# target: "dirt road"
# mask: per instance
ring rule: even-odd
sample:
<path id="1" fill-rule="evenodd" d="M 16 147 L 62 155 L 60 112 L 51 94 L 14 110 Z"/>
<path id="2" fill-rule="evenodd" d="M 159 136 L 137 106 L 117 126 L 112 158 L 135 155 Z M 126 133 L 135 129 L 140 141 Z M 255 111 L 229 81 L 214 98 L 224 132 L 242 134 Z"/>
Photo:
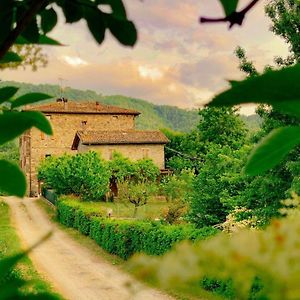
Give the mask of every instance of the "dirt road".
<path id="1" fill-rule="evenodd" d="M 33 244 L 49 231 L 53 229 L 53 236 L 31 252 L 30 256 L 36 268 L 53 286 L 59 293 L 67 299 L 74 300 L 123 300 L 128 299 L 133 300 L 140 299 L 144 300 L 157 299 L 167 300 L 172 298 L 157 291 L 144 286 L 116 267 L 96 256 L 77 242 L 72 239 L 56 225 L 51 222 L 47 216 L 36 203 L 37 199 L 27 198 L 22 200 L 12 197 L 6 197 L 5 200 L 10 206 L 14 223 L 24 246 L 28 247 Z"/>

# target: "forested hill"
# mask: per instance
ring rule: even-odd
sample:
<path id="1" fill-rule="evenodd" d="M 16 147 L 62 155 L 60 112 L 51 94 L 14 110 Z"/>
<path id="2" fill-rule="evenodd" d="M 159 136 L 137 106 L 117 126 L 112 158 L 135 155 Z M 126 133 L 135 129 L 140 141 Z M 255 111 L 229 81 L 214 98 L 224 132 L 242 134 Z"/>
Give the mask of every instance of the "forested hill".
<path id="1" fill-rule="evenodd" d="M 105 96 L 90 90 L 81 90 L 70 88 L 64 88 L 63 96 L 68 99 L 78 101 L 98 101 L 104 104 L 119 106 L 121 107 L 134 109 L 142 113 L 137 119 L 137 127 L 140 129 L 152 129 L 167 128 L 178 131 L 187 132 L 195 128 L 199 120 L 197 110 L 186 110 L 171 106 L 159 105 L 155 105 L 146 101 L 118 95 L 112 96 Z M 21 88 L 18 92 L 19 95 L 31 92 L 40 92 L 53 95 L 55 99 L 61 96 L 60 88 L 58 85 L 42 84 L 37 85 L 17 82 L 1 81 L 0 83 L 0 87 L 11 85 L 13 85 Z"/>
<path id="2" fill-rule="evenodd" d="M 127 97 L 118 95 L 108 96 L 103 95 L 91 90 L 81 90 L 70 88 L 69 87 L 64 89 L 63 96 L 71 100 L 80 101 L 98 101 L 102 103 L 121 107 L 134 109 L 142 113 L 137 119 L 137 127 L 140 129 L 153 129 L 168 128 L 177 131 L 188 132 L 195 128 L 199 121 L 199 117 L 196 109 L 192 110 L 185 110 L 173 106 L 161 105 L 155 105 L 144 100 Z M 11 85 L 19 87 L 18 95 L 33 92 L 40 92 L 55 96 L 54 98 L 46 102 L 52 101 L 61 96 L 61 91 L 59 85 L 41 84 L 36 85 L 32 84 L 6 81 L 0 81 L 0 87 Z M 258 116 L 252 115 L 254 116 L 241 116 L 243 120 L 250 129 L 254 130 L 259 127 L 259 123 Z"/>

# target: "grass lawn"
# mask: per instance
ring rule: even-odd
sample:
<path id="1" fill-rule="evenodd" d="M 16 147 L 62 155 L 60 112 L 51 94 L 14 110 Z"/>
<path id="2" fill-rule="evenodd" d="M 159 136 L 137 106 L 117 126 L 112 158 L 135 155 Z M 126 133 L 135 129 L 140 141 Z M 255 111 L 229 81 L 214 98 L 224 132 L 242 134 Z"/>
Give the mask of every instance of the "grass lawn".
<path id="1" fill-rule="evenodd" d="M 82 202 L 87 208 L 93 211 L 97 211 L 101 212 L 106 216 L 111 209 L 112 211 L 112 218 L 132 218 L 134 213 L 134 205 L 130 203 L 108 202 Z M 164 200 L 153 198 L 149 200 L 147 204 L 139 207 L 137 212 L 136 219 L 147 219 L 152 220 L 161 218 L 163 213 L 167 208 L 169 204 Z M 66 199 L 75 200 L 79 201 L 79 199 L 75 197 L 69 196 L 65 196 Z"/>
<path id="2" fill-rule="evenodd" d="M 11 224 L 9 206 L 0 199 L 0 259 L 6 257 L 19 253 L 23 250 L 19 239 L 14 228 Z M 26 256 L 19 262 L 16 268 L 13 273 L 16 277 L 30 282 L 22 288 L 22 293 L 25 295 L 29 293 L 35 294 L 40 293 L 50 293 L 58 299 L 64 299 L 57 294 L 53 292 L 50 285 L 42 279 L 35 269 L 30 259 Z"/>

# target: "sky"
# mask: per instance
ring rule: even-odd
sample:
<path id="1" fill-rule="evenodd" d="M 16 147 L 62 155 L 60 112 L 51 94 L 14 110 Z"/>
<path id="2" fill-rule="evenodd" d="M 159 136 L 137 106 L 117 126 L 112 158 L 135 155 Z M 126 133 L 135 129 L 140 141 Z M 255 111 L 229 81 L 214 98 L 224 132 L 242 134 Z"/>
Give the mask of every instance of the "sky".
<path id="1" fill-rule="evenodd" d="M 238 62 L 233 53 L 235 48 L 239 45 L 246 49 L 248 56 L 260 70 L 267 64 L 272 64 L 274 56 L 279 55 L 286 56 L 288 52 L 288 47 L 282 40 L 269 31 L 270 23 L 268 19 L 264 14 L 264 6 L 268 1 L 261 0 L 248 14 L 242 27 L 236 26 L 229 30 L 225 23 L 217 24 L 198 24 L 199 16 L 219 17 L 224 15 L 218 0 L 124 0 L 129 18 L 134 21 L 138 29 L 139 40 L 134 48 L 121 46 L 108 31 L 103 45 L 98 45 L 91 36 L 84 21 L 69 25 L 64 23 L 64 16 L 60 14 L 59 23 L 49 36 L 62 42 L 65 46 L 47 46 L 43 48 L 48 57 L 49 62 L 46 68 L 33 72 L 29 69 L 25 70 L 4 70 L 1 75 L 2 80 L 10 80 L 40 84 L 38 83 L 60 84 L 64 87 L 71 87 L 85 90 L 90 89 L 105 95 L 123 95 L 146 100 L 156 104 L 167 105 L 172 105 L 188 109 L 200 107 L 209 101 L 213 95 L 227 88 L 229 79 L 241 79 L 245 76 L 238 70 Z M 249 114 L 253 112 L 253 105 L 242 108 L 242 113 Z M 241 0 L 240 9 L 250 0 Z"/>

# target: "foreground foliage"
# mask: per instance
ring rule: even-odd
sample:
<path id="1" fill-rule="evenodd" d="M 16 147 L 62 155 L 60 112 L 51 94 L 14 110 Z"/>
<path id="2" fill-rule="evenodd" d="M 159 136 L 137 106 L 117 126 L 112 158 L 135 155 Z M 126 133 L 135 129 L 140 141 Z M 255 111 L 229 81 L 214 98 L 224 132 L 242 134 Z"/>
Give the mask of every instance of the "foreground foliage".
<path id="1" fill-rule="evenodd" d="M 140 277 L 154 280 L 160 285 L 166 288 L 170 287 L 184 290 L 191 289 L 199 289 L 199 282 L 206 277 L 226 281 L 230 280 L 233 288 L 233 299 L 249 299 L 254 282 L 259 278 L 261 287 L 255 299 L 300 299 L 299 283 L 300 275 L 300 243 L 299 232 L 300 228 L 299 213 L 297 214 L 282 220 L 274 220 L 270 226 L 264 231 L 256 230 L 244 230 L 232 235 L 222 233 L 206 241 L 193 244 L 185 242 L 177 246 L 176 249 L 161 258 L 154 258 L 142 256 L 136 257 L 130 263 Z"/>

